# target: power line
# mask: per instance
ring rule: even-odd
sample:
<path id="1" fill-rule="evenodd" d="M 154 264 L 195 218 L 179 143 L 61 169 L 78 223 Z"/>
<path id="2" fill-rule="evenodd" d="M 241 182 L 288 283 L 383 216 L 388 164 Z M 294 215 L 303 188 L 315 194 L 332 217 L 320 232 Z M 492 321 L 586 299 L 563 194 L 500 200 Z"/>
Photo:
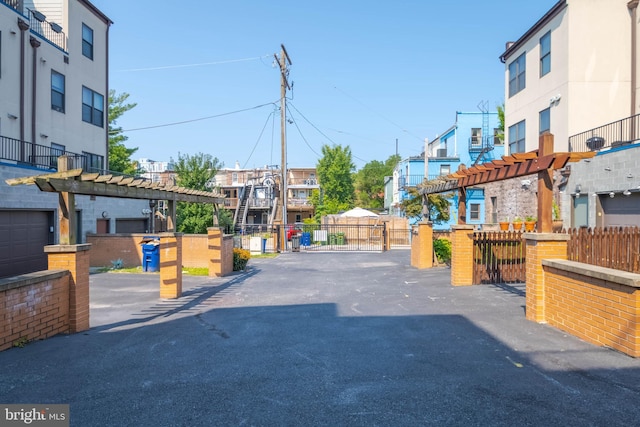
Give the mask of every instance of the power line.
<path id="1" fill-rule="evenodd" d="M 239 113 L 261 108 L 268 105 L 276 105 L 275 102 L 271 102 L 248 108 L 219 114 L 215 115 L 181 121 L 149 126 L 145 127 L 135 128 L 130 129 L 113 131 L 108 133 L 112 134 L 137 131 L 165 127 L 173 126 L 206 120 L 225 116 Z"/>
<path id="2" fill-rule="evenodd" d="M 323 157 L 313 149 L 307 140 L 304 136 L 296 121 L 293 119 L 292 121 L 299 133 L 305 143 L 314 154 L 319 158 Z M 291 117 L 293 118 L 293 115 L 292 115 L 290 110 L 288 110 Z"/>
<path id="3" fill-rule="evenodd" d="M 334 89 L 356 102 L 371 112 L 377 115 L 396 127 L 400 129 L 407 134 L 412 136 L 420 141 L 423 141 L 423 139 L 413 134 L 401 126 L 382 114 L 376 111 L 369 107 L 365 104 L 354 97 L 348 94 L 336 86 L 334 86 Z"/>
<path id="4" fill-rule="evenodd" d="M 247 160 L 243 166 L 243 169 L 245 169 L 253 154 L 258 144 L 261 139 L 265 129 L 269 121 L 269 120 L 274 113 L 272 111 L 267 118 L 260 133 L 256 142 L 247 159 Z"/>
<path id="5" fill-rule="evenodd" d="M 143 68 L 129 69 L 117 70 L 117 72 L 129 72 L 152 71 L 169 69 L 186 68 L 204 66 L 225 64 L 239 62 L 243 62 L 257 60 L 262 60 L 263 58 L 270 57 L 270 55 L 264 55 L 262 56 L 229 60 L 201 63 L 174 65 L 163 66 Z"/>

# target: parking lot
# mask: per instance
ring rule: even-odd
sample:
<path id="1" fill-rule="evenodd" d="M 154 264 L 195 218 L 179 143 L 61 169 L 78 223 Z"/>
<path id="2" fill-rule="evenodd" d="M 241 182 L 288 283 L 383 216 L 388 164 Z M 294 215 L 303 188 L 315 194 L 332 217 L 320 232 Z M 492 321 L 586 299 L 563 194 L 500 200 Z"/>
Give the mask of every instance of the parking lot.
<path id="1" fill-rule="evenodd" d="M 419 425 L 537 425 L 542 426 L 635 425 L 640 417 L 640 361 L 605 348 L 599 348 L 550 327 L 525 320 L 524 285 L 451 287 L 448 267 L 420 271 L 409 266 L 409 251 L 397 250 L 380 253 L 286 253 L 272 259 L 251 259 L 248 271 L 223 278 L 184 277 L 184 296 L 175 300 L 160 300 L 157 274 L 91 274 L 91 329 L 83 333 L 57 337 L 0 353 L 0 403 L 70 403 L 71 425 L 193 426 L 270 425 Z"/>

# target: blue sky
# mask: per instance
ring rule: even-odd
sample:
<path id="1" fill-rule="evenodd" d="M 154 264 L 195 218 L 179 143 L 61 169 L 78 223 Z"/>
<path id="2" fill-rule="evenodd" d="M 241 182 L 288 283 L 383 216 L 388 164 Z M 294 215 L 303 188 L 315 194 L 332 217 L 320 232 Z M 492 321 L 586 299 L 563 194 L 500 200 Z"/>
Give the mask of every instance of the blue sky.
<path id="1" fill-rule="evenodd" d="M 312 2 L 276 0 L 268 1 L 251 0 L 174 2 L 142 0 L 92 0 L 114 23 L 110 30 L 110 87 L 118 93 L 127 92 L 138 106 L 124 115 L 117 124 L 127 131 L 127 146 L 139 148 L 134 157 L 165 161 L 183 154 L 208 153 L 228 166 L 255 167 L 280 164 L 280 70 L 272 64 L 283 43 L 292 61 L 289 77 L 294 89 L 288 93 L 287 157 L 289 167 L 315 166 L 323 144 L 350 146 L 358 169 L 371 160 L 385 160 L 397 150 L 402 157 L 421 154 L 425 138 L 432 139 L 453 124 L 456 111 L 478 111 L 478 105 L 485 101 L 492 111 L 504 100 L 504 65 L 498 61 L 507 41 L 517 39 L 555 4 L 556 0 L 473 0 L 447 1 L 425 0 L 371 1 L 351 0 Z"/>

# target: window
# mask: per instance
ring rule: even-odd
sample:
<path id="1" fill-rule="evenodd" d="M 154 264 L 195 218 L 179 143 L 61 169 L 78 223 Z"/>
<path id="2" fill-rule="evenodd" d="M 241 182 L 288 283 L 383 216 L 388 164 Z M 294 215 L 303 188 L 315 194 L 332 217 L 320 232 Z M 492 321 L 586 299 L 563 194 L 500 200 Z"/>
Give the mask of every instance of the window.
<path id="1" fill-rule="evenodd" d="M 499 128 L 494 128 L 493 132 L 494 138 L 494 145 L 502 145 L 504 141 L 504 136 L 502 130 Z"/>
<path id="2" fill-rule="evenodd" d="M 442 164 L 444 165 L 440 165 L 440 176 L 445 176 L 450 174 L 450 165 L 448 164 Z"/>
<path id="3" fill-rule="evenodd" d="M 545 132 L 550 131 L 550 108 L 547 108 L 539 112 L 539 133 L 541 134 Z"/>
<path id="4" fill-rule="evenodd" d="M 85 164 L 83 169 L 88 172 L 102 172 L 104 168 L 104 157 L 99 155 L 87 152 L 82 153 L 85 158 Z"/>
<path id="5" fill-rule="evenodd" d="M 526 87 L 526 52 L 522 54 L 509 65 L 509 98 L 522 90 Z"/>
<path id="6" fill-rule="evenodd" d="M 82 120 L 100 127 L 104 127 L 104 97 L 96 92 L 83 86 L 82 95 Z"/>
<path id="7" fill-rule="evenodd" d="M 51 143 L 50 160 L 50 166 L 53 168 L 57 169 L 57 161 L 58 157 L 63 155 L 65 153 L 66 147 L 63 145 L 58 144 L 54 143 Z"/>
<path id="8" fill-rule="evenodd" d="M 482 141 L 482 139 L 481 128 L 471 128 L 471 144 L 474 145 L 481 145 Z"/>
<path id="9" fill-rule="evenodd" d="M 520 153 L 525 152 L 525 120 L 509 127 L 509 154 Z"/>
<path id="10" fill-rule="evenodd" d="M 232 183 L 238 183 L 238 173 L 236 172 L 232 172 Z"/>
<path id="11" fill-rule="evenodd" d="M 551 34 L 552 33 L 548 32 L 540 38 L 540 78 L 550 72 L 551 66 Z"/>
<path id="12" fill-rule="evenodd" d="M 94 42 L 93 37 L 93 30 L 85 24 L 82 24 L 82 54 L 89 59 L 93 60 L 93 46 Z"/>
<path id="13" fill-rule="evenodd" d="M 64 113 L 65 111 L 65 76 L 53 70 L 51 72 L 51 109 Z"/>
<path id="14" fill-rule="evenodd" d="M 480 220 L 480 204 L 476 203 L 470 203 L 470 219 L 473 220 Z"/>

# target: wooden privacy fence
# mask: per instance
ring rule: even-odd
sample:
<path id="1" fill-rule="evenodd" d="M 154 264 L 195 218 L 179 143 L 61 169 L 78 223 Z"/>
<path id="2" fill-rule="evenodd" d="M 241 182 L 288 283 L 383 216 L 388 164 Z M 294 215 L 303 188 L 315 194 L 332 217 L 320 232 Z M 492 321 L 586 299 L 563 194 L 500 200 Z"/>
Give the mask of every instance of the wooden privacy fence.
<path id="1" fill-rule="evenodd" d="M 497 231 L 493 232 L 474 232 L 473 237 L 474 254 L 473 271 L 473 284 L 500 283 L 516 283 L 525 282 L 526 278 L 525 246 L 521 231 Z"/>
<path id="2" fill-rule="evenodd" d="M 568 260 L 635 273 L 640 273 L 640 229 L 636 227 L 585 228 L 566 230 L 570 237 L 567 247 Z"/>

